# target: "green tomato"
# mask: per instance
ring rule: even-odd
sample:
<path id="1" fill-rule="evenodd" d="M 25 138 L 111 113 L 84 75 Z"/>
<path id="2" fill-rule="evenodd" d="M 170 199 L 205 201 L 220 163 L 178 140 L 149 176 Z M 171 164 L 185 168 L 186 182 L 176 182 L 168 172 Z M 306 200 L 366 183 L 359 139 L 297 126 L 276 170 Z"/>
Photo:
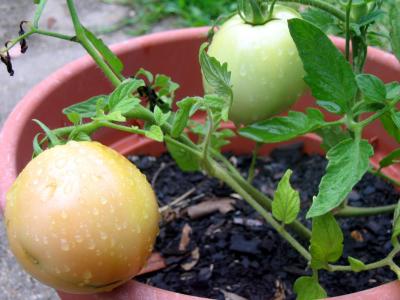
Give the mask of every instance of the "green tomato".
<path id="1" fill-rule="evenodd" d="M 222 63 L 226 62 L 231 73 L 231 82 L 233 86 L 233 102 L 229 117 L 235 124 L 248 124 L 268 118 L 289 108 L 302 94 L 305 88 L 304 78 L 305 72 L 295 44 L 288 29 L 287 20 L 293 18 L 301 18 L 297 12 L 289 8 L 277 5 L 274 10 L 273 19 L 265 24 L 253 26 L 244 22 L 239 15 L 235 15 L 224 24 L 216 33 L 209 47 L 208 54 Z M 212 88 L 203 80 L 206 93 L 213 93 Z"/>

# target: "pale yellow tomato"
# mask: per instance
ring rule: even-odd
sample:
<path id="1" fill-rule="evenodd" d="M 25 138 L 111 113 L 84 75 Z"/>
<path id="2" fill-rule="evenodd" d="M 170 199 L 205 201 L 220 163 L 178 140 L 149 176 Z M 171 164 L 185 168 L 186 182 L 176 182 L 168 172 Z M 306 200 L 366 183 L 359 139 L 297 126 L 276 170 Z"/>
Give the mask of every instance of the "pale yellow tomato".
<path id="1" fill-rule="evenodd" d="M 60 290 L 75 293 L 92 293 L 111 289 L 125 282 L 138 273 L 151 253 L 158 231 L 159 213 L 155 195 L 145 176 L 127 159 L 115 151 L 97 142 L 68 142 L 67 144 L 47 150 L 32 160 L 20 174 L 7 194 L 7 201 L 5 211 L 5 219 L 10 246 L 17 259 L 30 274 L 44 283 Z"/>

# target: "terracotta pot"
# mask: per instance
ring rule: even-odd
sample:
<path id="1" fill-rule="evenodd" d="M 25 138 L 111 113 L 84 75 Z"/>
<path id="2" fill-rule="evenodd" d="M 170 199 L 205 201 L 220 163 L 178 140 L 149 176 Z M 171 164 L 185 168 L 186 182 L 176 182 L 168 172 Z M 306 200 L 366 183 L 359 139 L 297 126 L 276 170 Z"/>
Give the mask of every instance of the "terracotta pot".
<path id="1" fill-rule="evenodd" d="M 51 128 L 59 127 L 67 124 L 67 119 L 61 113 L 62 108 L 95 95 L 111 92 L 111 86 L 89 57 L 84 57 L 65 66 L 38 85 L 17 105 L 5 123 L 0 135 L 0 168 L 1 172 L 0 189 L 0 205 L 4 208 L 6 192 L 18 174 L 31 158 L 33 136 L 41 130 L 30 121 L 35 118 L 42 121 Z M 202 94 L 201 79 L 197 57 L 199 46 L 206 39 L 207 28 L 185 29 L 159 33 L 130 40 L 112 47 L 125 63 L 125 75 L 133 75 L 138 68 L 143 67 L 154 73 L 162 73 L 171 76 L 173 80 L 180 83 L 181 87 L 177 97 Z M 111 294 L 104 294 L 100 296 L 79 296 L 60 293 L 62 299 L 86 300 L 95 299 L 112 299 L 117 300 L 138 299 L 149 300 L 200 299 L 161 290 L 132 281 Z M 104 129 L 96 133 L 95 138 L 103 143 L 111 146 L 124 154 L 142 154 L 157 155 L 165 150 L 162 145 L 140 137 Z M 390 54 L 370 48 L 366 71 L 378 75 L 386 82 L 399 80 L 400 66 L 395 58 Z M 375 155 L 370 162 L 376 165 L 378 161 L 397 146 L 396 142 L 386 134 L 382 127 L 377 123 L 368 127 L 364 136 L 372 141 L 375 147 Z M 348 296 L 349 298 L 338 297 L 334 299 L 400 299 L 400 286 L 396 281 L 377 288 Z M 234 141 L 228 148 L 238 153 L 248 153 L 253 146 L 252 142 L 243 139 Z M 303 138 L 307 152 L 321 152 L 318 140 L 309 135 Z M 306 94 L 292 109 L 299 110 L 315 105 L 314 100 Z M 393 166 L 384 170 L 387 175 L 400 180 L 400 168 Z M 344 40 L 337 38 L 332 38 L 336 45 L 343 50 Z M 263 148 L 263 154 L 272 149 L 276 145 L 269 145 Z M 328 115 L 329 120 L 334 117 Z"/>

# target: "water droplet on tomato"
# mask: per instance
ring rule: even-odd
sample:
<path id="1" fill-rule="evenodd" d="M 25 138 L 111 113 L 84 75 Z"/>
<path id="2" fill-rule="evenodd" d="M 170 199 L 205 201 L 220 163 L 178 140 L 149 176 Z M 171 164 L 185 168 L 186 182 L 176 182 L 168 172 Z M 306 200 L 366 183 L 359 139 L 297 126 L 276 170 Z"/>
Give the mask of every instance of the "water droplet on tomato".
<path id="1" fill-rule="evenodd" d="M 64 251 L 69 251 L 70 247 L 68 241 L 65 239 L 61 239 L 60 241 L 61 245 L 61 249 Z"/>

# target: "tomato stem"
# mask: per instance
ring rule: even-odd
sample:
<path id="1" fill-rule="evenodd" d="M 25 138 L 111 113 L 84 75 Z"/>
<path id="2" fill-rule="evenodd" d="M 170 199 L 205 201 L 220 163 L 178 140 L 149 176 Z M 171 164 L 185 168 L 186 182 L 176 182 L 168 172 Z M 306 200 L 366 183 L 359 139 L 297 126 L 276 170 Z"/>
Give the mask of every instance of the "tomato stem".
<path id="1" fill-rule="evenodd" d="M 34 15 L 33 26 L 33 27 L 37 29 L 39 26 L 39 21 L 45 7 L 47 2 L 47 0 L 41 0 L 38 5 Z"/>
<path id="2" fill-rule="evenodd" d="M 255 172 L 255 165 L 256 163 L 259 150 L 262 145 L 262 143 L 257 142 L 255 146 L 252 154 L 252 158 L 251 163 L 249 168 L 248 177 L 247 181 L 251 184 L 254 178 Z"/>
<path id="3" fill-rule="evenodd" d="M 311 6 L 317 8 L 318 8 L 327 12 L 344 22 L 346 21 L 346 17 L 344 13 L 339 9 L 329 4 L 324 1 L 316 0 L 277 0 L 280 2 L 289 2 L 302 4 Z"/>
<path id="4" fill-rule="evenodd" d="M 261 25 L 265 24 L 269 19 L 269 14 L 263 11 L 266 10 L 266 6 L 263 0 L 238 0 L 238 12 L 243 21 L 246 23 L 254 26 Z"/>
<path id="5" fill-rule="evenodd" d="M 351 38 L 350 25 L 350 15 L 352 7 L 352 0 L 349 0 L 347 4 L 346 11 L 345 33 L 346 37 L 345 56 L 348 61 L 350 60 L 350 42 Z"/>
<path id="6" fill-rule="evenodd" d="M 397 205 L 398 204 L 393 204 L 391 205 L 380 206 L 374 207 L 362 207 L 346 206 L 336 211 L 335 214 L 336 217 L 360 217 L 371 216 L 381 214 L 388 214 L 393 213 Z"/>
<path id="7" fill-rule="evenodd" d="M 117 76 L 104 60 L 95 48 L 90 42 L 85 33 L 85 31 L 79 20 L 79 19 L 73 0 L 67 0 L 68 7 L 77 37 L 77 41 L 82 45 L 98 66 L 104 73 L 115 87 L 119 86 L 121 84 L 122 80 L 121 76 Z"/>

